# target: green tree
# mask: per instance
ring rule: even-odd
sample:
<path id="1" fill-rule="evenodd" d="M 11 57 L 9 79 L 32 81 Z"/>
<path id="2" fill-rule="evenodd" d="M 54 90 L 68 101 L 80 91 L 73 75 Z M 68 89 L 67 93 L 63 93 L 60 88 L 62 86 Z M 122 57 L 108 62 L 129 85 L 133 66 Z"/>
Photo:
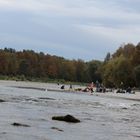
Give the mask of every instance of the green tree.
<path id="1" fill-rule="evenodd" d="M 120 87 L 121 83 L 123 83 L 124 87 L 133 86 L 135 85 L 134 74 L 132 66 L 129 59 L 125 58 L 122 54 L 121 56 L 116 58 L 112 60 L 107 64 L 104 67 L 104 76 L 103 74 L 104 83 L 108 86 L 115 85 L 116 87 Z"/>
<path id="2" fill-rule="evenodd" d="M 105 63 L 109 61 L 111 58 L 111 54 L 108 52 L 104 60 Z"/>
<path id="3" fill-rule="evenodd" d="M 75 61 L 76 75 L 76 80 L 79 82 L 83 82 L 87 79 L 85 77 L 87 76 L 86 71 L 86 65 L 84 61 L 79 59 L 80 60 Z"/>
<path id="4" fill-rule="evenodd" d="M 136 83 L 136 86 L 140 87 L 140 65 L 139 65 L 135 67 L 134 70 Z"/>
<path id="5" fill-rule="evenodd" d="M 88 67 L 88 71 L 87 74 L 88 72 L 88 77 L 89 79 L 88 80 L 95 83 L 96 81 L 100 81 L 101 83 L 101 74 L 99 68 L 101 67 L 102 63 L 100 61 L 94 60 L 92 61 L 91 61 L 87 63 Z"/>
<path id="6" fill-rule="evenodd" d="M 21 61 L 19 65 L 18 73 L 21 75 L 29 76 L 29 72 L 28 74 L 29 70 L 29 64 L 28 60 L 24 59 L 22 60 Z"/>

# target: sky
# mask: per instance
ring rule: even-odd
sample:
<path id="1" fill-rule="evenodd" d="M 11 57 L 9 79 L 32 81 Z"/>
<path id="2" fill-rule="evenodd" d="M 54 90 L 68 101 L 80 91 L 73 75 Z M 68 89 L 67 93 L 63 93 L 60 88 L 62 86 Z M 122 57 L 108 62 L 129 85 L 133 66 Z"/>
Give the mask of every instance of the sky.
<path id="1" fill-rule="evenodd" d="M 103 60 L 108 52 L 113 53 L 124 43 L 132 43 L 136 45 L 140 40 L 140 10 L 139 6 L 140 4 L 140 0 L 0 0 L 0 48 L 13 48 L 17 50 L 21 50 L 26 49 L 33 50 L 37 52 L 43 52 L 47 54 L 55 55 L 64 57 L 68 59 L 82 59 L 86 61 L 95 60 Z"/>

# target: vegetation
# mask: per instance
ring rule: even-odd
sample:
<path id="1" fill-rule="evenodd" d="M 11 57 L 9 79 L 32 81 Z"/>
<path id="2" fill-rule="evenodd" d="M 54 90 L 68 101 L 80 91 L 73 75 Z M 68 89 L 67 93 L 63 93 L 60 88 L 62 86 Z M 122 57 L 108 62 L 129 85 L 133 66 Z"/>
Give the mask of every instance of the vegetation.
<path id="1" fill-rule="evenodd" d="M 131 44 L 130 43 L 120 47 L 110 58 L 111 59 L 104 59 L 106 60 L 101 67 L 102 71 L 102 75 L 103 83 L 108 87 L 130 87 L 140 87 L 140 51 L 140 44 L 136 45 Z M 109 56 L 108 54 L 107 56 Z"/>
<path id="2" fill-rule="evenodd" d="M 27 80 L 40 81 L 46 82 L 52 80 L 56 82 L 66 82 L 64 81 L 77 82 L 86 83 L 99 81 L 99 82 L 104 84 L 107 87 L 140 87 L 140 42 L 136 46 L 130 43 L 120 47 L 114 54 L 107 53 L 106 58 L 105 56 L 104 62 L 96 60 L 94 60 L 87 62 L 79 59 L 77 60 L 68 60 L 62 57 L 54 56 L 40 52 L 41 53 L 37 53 L 32 50 L 17 51 L 11 48 L 0 49 L 0 79 L 4 79 L 23 80 Z"/>
<path id="3" fill-rule="evenodd" d="M 100 74 L 98 74 L 98 69 L 102 63 L 103 62 L 97 61 L 84 62 L 83 60 L 69 60 L 62 58 L 64 57 L 50 56 L 52 55 L 41 53 L 43 52 L 37 53 L 32 50 L 29 50 L 17 51 L 11 48 L 0 49 L 0 79 L 4 79 L 23 80 L 41 81 L 45 82 L 49 81 L 62 82 L 68 81 L 73 82 L 80 82 L 84 83 L 86 82 L 90 82 L 101 79 Z"/>

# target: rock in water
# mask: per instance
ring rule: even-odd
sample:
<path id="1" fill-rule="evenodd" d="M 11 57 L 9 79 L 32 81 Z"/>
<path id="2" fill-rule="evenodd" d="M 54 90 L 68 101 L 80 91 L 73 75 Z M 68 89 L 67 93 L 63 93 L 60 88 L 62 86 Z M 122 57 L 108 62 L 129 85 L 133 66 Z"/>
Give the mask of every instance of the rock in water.
<path id="1" fill-rule="evenodd" d="M 1 99 L 0 98 L 0 102 L 7 102 L 5 100 Z"/>
<path id="2" fill-rule="evenodd" d="M 17 127 L 21 126 L 22 127 L 31 127 L 29 125 L 25 124 L 18 123 L 14 122 L 15 123 L 10 124 Z"/>
<path id="3" fill-rule="evenodd" d="M 51 129 L 52 129 L 63 132 L 63 130 L 56 127 L 51 127 Z"/>
<path id="4" fill-rule="evenodd" d="M 56 116 L 52 117 L 52 120 L 65 121 L 65 122 L 78 123 L 80 122 L 80 120 L 70 115 L 65 115 L 67 116 Z"/>

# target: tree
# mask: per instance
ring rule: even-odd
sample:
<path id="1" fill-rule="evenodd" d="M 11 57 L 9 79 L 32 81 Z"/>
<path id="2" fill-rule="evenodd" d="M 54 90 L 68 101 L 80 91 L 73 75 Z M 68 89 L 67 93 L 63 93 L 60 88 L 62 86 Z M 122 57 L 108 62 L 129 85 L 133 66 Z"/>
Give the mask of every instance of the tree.
<path id="1" fill-rule="evenodd" d="M 19 68 L 18 73 L 21 75 L 29 76 L 29 64 L 28 60 L 24 59 L 22 60 L 21 61 L 19 65 Z"/>
<path id="2" fill-rule="evenodd" d="M 75 61 L 76 75 L 76 81 L 80 82 L 84 82 L 86 78 L 85 77 L 87 76 L 85 72 L 86 72 L 86 66 L 84 62 L 84 61 L 79 59 L 78 61 Z"/>
<path id="3" fill-rule="evenodd" d="M 131 58 L 133 55 L 135 51 L 135 45 L 134 45 L 130 43 L 129 43 L 125 45 L 123 44 L 113 55 L 112 54 L 113 58 L 120 57 L 122 55 L 127 58 Z"/>
<path id="4" fill-rule="evenodd" d="M 95 83 L 96 81 L 100 81 L 101 83 L 101 76 L 99 68 L 101 67 L 102 63 L 100 61 L 94 60 L 92 61 L 91 61 L 87 63 L 88 67 L 88 70 L 87 74 L 88 72 L 88 77 L 89 79 L 88 80 Z"/>
<path id="5" fill-rule="evenodd" d="M 104 75 L 103 77 L 105 85 L 109 86 L 114 85 L 117 87 L 120 87 L 121 83 L 125 84 L 124 85 L 124 87 L 133 86 L 135 85 L 134 74 L 132 66 L 130 60 L 126 58 L 122 55 L 119 57 L 115 58 L 108 63 L 104 66 Z"/>
<path id="6" fill-rule="evenodd" d="M 135 52 L 133 53 L 132 62 L 133 66 L 135 67 L 139 65 L 140 65 L 140 58 L 139 60 L 140 56 L 140 43 L 138 43 L 138 44 L 135 48 Z"/>
<path id="7" fill-rule="evenodd" d="M 139 65 L 135 67 L 134 70 L 136 83 L 136 86 L 140 87 L 140 65 Z"/>
<path id="8" fill-rule="evenodd" d="M 107 63 L 103 64 L 101 68 L 101 73 L 103 84 L 107 87 L 114 87 L 115 86 L 114 79 L 114 74 L 113 76 L 114 72 L 113 73 L 114 69 L 115 63 L 114 59 L 112 60 L 111 60 Z"/>
<path id="9" fill-rule="evenodd" d="M 121 82 L 125 83 L 124 84 L 124 87 L 134 86 L 135 82 L 134 81 L 134 75 L 132 67 L 130 60 L 124 57 L 125 56 L 120 56 L 120 57 L 116 59 L 116 63 L 114 71 L 114 80 L 117 86 L 119 87 Z"/>
<path id="10" fill-rule="evenodd" d="M 111 54 L 108 52 L 104 60 L 105 63 L 109 61 L 111 58 Z"/>
<path id="11" fill-rule="evenodd" d="M 5 75 L 8 73 L 8 64 L 7 57 L 7 53 L 3 51 L 0 51 L 0 74 Z"/>
<path id="12" fill-rule="evenodd" d="M 8 69 L 7 74 L 12 75 L 16 75 L 17 73 L 18 68 L 18 64 L 17 60 L 16 55 L 12 53 L 8 53 L 7 58 L 7 63 Z"/>

